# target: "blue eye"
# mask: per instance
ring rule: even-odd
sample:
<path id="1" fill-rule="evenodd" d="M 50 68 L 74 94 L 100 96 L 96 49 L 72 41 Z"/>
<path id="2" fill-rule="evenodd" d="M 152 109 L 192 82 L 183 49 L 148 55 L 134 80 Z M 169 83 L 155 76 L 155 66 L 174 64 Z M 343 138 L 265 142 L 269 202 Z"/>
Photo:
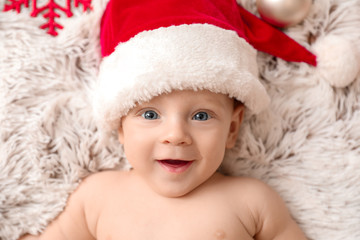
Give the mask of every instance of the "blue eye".
<path id="1" fill-rule="evenodd" d="M 146 119 L 149 120 L 154 120 L 159 118 L 159 116 L 156 112 L 152 110 L 147 110 L 149 111 L 145 111 L 141 116 Z"/>
<path id="2" fill-rule="evenodd" d="M 205 121 L 210 119 L 211 117 L 208 113 L 204 112 L 199 112 L 195 114 L 192 119 L 194 120 L 201 121 Z"/>

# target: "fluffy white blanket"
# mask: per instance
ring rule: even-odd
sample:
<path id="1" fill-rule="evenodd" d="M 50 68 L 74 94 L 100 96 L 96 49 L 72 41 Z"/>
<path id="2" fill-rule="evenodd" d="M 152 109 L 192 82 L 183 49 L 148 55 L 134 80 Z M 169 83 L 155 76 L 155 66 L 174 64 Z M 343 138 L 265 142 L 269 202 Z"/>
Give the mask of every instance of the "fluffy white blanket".
<path id="1" fill-rule="evenodd" d="M 304 64 L 288 63 L 259 52 L 258 59 L 262 81 L 272 98 L 271 108 L 257 116 L 246 116 L 236 148 L 227 154 L 222 170 L 227 174 L 252 176 L 263 180 L 276 189 L 285 200 L 292 214 L 310 239 L 330 240 L 343 239 L 360 239 L 360 78 L 358 72 L 360 65 L 360 0 L 315 0 L 310 13 L 303 23 L 287 29 L 286 33 L 319 55 L 319 65 L 316 69 Z M 88 90 L 95 80 L 99 63 L 98 24 L 105 2 L 93 0 L 93 11 L 83 14 L 81 8 L 73 9 L 75 15 L 70 18 L 63 17 L 58 21 L 64 26 L 57 37 L 52 37 L 38 27 L 44 23 L 43 17 L 30 18 L 31 9 L 23 8 L 20 15 L 13 11 L 0 13 L 0 240 L 12 240 L 26 232 L 35 233 L 42 230 L 64 208 L 68 196 L 77 186 L 79 179 L 93 172 L 111 168 L 123 169 L 128 167 L 115 136 L 106 143 L 101 142 L 93 120 Z M 256 14 L 254 0 L 243 0 L 241 4 Z M 0 0 L 0 10 L 4 10 L 5 0 Z M 65 4 L 65 0 L 56 1 Z"/>

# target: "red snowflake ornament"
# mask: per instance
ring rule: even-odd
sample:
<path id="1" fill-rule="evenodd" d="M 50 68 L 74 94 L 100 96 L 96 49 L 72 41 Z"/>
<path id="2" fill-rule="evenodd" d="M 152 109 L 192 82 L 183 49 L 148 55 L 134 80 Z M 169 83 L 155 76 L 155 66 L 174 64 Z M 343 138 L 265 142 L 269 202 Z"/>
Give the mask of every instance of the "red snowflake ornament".
<path id="1" fill-rule="evenodd" d="M 30 16 L 33 17 L 38 17 L 39 14 L 43 13 L 42 15 L 48 22 L 40 26 L 41 29 L 48 29 L 47 33 L 53 36 L 57 36 L 58 34 L 57 29 L 63 29 L 63 26 L 56 22 L 56 18 L 60 18 L 63 16 L 56 12 L 58 11 L 62 12 L 68 17 L 72 17 L 73 15 L 71 8 L 71 0 L 66 0 L 66 7 L 63 7 L 56 3 L 55 0 L 49 0 L 49 2 L 43 6 L 38 7 L 37 0 L 8 0 L 9 4 L 5 4 L 4 11 L 14 10 L 20 14 L 22 6 L 29 8 L 29 2 L 32 1 L 32 10 Z M 83 6 L 83 12 L 93 9 L 91 7 L 91 0 L 74 0 L 74 6 L 78 8 L 81 3 Z"/>

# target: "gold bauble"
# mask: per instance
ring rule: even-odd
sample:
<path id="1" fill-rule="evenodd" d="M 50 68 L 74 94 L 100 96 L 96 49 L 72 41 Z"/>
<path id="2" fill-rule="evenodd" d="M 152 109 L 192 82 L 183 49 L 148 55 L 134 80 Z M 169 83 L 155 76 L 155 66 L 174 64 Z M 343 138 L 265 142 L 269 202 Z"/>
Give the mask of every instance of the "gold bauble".
<path id="1" fill-rule="evenodd" d="M 305 18 L 308 13 L 310 9 L 312 4 L 312 0 L 257 0 L 256 2 L 259 14 L 265 21 L 275 26 L 280 27 L 286 27 L 294 25 L 300 22 Z"/>

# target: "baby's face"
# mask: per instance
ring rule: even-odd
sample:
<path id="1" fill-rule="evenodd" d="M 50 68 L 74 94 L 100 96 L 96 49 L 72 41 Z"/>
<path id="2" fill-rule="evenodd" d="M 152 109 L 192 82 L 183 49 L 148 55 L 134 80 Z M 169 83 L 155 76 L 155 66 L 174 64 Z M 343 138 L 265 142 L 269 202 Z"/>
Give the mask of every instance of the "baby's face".
<path id="1" fill-rule="evenodd" d="M 241 105 L 234 110 L 233 100 L 222 94 L 217 94 L 207 91 L 175 91 L 169 94 L 164 94 L 154 98 L 150 102 L 139 104 L 128 113 L 122 120 L 122 126 L 119 130 L 119 140 L 124 146 L 126 156 L 133 168 L 133 173 L 139 174 L 153 190 L 166 197 L 178 197 L 187 194 L 211 177 L 220 165 L 224 157 L 225 149 L 234 146 L 241 121 L 243 109 Z"/>

